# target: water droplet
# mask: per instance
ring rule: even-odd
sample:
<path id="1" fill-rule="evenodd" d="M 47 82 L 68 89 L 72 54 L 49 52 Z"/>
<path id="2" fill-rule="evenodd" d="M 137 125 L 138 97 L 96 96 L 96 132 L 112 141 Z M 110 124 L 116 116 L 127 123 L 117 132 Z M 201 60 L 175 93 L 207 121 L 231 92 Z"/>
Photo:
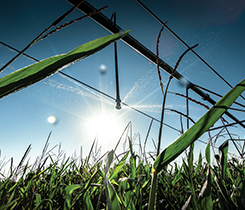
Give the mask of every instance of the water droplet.
<path id="1" fill-rule="evenodd" d="M 99 68 L 99 70 L 100 74 L 104 74 L 103 75 L 107 73 L 107 69 L 106 65 L 102 64 L 101 64 Z"/>

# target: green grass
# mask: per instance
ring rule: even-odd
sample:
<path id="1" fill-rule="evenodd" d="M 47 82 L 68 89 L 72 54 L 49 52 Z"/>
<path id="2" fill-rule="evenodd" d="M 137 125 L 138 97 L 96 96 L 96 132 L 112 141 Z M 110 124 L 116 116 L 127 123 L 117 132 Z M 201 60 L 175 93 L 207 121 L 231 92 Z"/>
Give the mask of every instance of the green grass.
<path id="1" fill-rule="evenodd" d="M 133 151 L 131 147 L 122 154 L 118 156 L 112 151 L 105 156 L 105 163 L 102 159 L 93 164 L 89 160 L 91 157 L 73 160 L 69 158 L 63 160 L 60 158 L 56 160 L 48 153 L 45 154 L 45 158 L 36 164 L 35 168 L 23 164 L 18 171 L 14 170 L 10 176 L 6 177 L 2 176 L 0 184 L 0 209 L 112 209 L 147 209 L 149 201 L 149 195 L 151 188 L 151 173 L 152 161 L 146 162 L 143 155 L 139 156 Z M 188 206 L 188 209 L 205 209 L 204 206 L 208 209 L 233 209 L 244 208 L 243 200 L 245 197 L 243 184 L 245 180 L 244 167 L 240 160 L 233 158 L 227 161 L 228 141 L 227 141 L 219 147 L 220 155 L 216 156 L 217 164 L 210 164 L 210 145 L 207 146 L 205 157 L 200 154 L 197 162 L 193 162 L 193 147 L 189 152 L 186 160 L 183 159 L 181 166 L 175 163 L 171 164 L 164 168 L 158 176 L 157 186 L 157 195 L 155 205 L 156 209 L 180 209 L 184 206 Z M 17 173 L 19 178 L 15 179 Z M 59 153 L 57 157 L 62 157 Z"/>

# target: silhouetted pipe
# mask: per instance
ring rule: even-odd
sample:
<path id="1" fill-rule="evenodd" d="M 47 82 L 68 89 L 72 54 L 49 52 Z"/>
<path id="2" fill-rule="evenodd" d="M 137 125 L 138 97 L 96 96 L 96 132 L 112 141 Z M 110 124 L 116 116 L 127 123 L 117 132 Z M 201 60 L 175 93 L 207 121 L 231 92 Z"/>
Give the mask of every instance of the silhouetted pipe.
<path id="1" fill-rule="evenodd" d="M 116 87 L 116 109 L 120 110 L 121 108 L 121 101 L 120 97 L 119 84 L 119 80 L 118 65 L 117 47 L 117 42 L 114 42 L 114 47 L 115 63 L 115 71 Z M 116 25 L 116 13 L 114 12 L 111 18 L 111 21 L 114 17 L 114 25 Z"/>
<path id="2" fill-rule="evenodd" d="M 134 38 L 131 35 L 127 34 L 126 36 L 121 39 L 137 52 L 144 56 L 152 62 L 156 64 L 157 66 L 157 56 L 147 48 Z M 121 28 L 116 24 L 115 24 L 108 18 L 100 12 L 96 14 L 95 14 L 89 17 L 99 24 L 112 33 L 117 33 L 124 30 Z M 212 99 L 209 95 L 205 93 L 197 87 L 192 83 L 186 79 L 187 83 L 186 84 L 187 87 L 202 97 L 203 100 L 206 100 L 213 105 L 217 102 L 216 101 Z M 92 5 L 85 1 L 77 8 L 79 9 L 86 14 L 87 14 L 97 9 L 92 6 Z M 171 74 L 173 70 L 173 68 L 165 62 L 162 59 L 158 58 L 159 64 L 160 67 L 168 73 Z M 238 124 L 244 128 L 245 128 L 245 125 L 238 120 L 237 118 L 227 111 L 224 113 Z M 176 70 L 173 76 L 177 79 L 179 80 L 183 78 L 185 78 L 178 72 Z M 80 0 L 66 0 L 69 2 L 74 5 L 78 4 Z"/>

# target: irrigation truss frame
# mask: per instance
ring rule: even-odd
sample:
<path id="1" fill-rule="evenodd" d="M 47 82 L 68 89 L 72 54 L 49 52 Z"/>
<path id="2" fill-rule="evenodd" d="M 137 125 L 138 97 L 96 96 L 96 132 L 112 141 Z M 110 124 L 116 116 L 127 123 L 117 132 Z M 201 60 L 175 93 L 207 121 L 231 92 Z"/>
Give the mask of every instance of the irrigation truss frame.
<path id="1" fill-rule="evenodd" d="M 169 74 L 172 74 L 173 70 L 173 68 L 164 61 L 161 59 L 137 40 L 129 34 L 122 38 L 124 42 L 137 52 L 152 62 L 157 65 L 157 58 L 158 60 L 158 65 L 165 71 Z M 97 23 L 102 26 L 110 32 L 113 33 L 117 33 L 124 30 L 110 19 L 100 12 L 99 12 L 95 14 L 90 16 L 90 18 L 94 20 Z M 207 93 L 203 92 L 200 88 L 193 83 L 189 81 L 188 85 L 187 90 L 190 89 L 197 94 L 204 100 L 208 101 L 210 104 L 215 105 L 216 101 L 210 97 Z M 78 9 L 82 11 L 83 13 L 88 14 L 97 9 L 93 7 L 93 6 L 86 1 L 83 2 L 83 3 L 78 6 Z M 245 128 L 245 125 L 233 115 L 230 112 L 226 111 L 225 114 L 234 121 L 242 127 Z M 185 77 L 178 72 L 176 70 L 173 76 L 178 80 Z M 77 5 L 81 1 L 79 0 L 66 0 L 73 5 Z"/>
<path id="2" fill-rule="evenodd" d="M 78 0 L 66 0 L 70 3 L 74 5 L 74 7 L 64 14 L 70 13 L 77 7 L 87 16 L 91 18 L 96 22 L 112 33 L 123 31 L 116 23 L 116 12 L 113 13 L 111 19 L 108 18 L 100 12 L 102 9 L 98 10 L 88 3 L 89 2 Z M 147 140 L 153 121 L 161 123 L 161 121 L 125 103 L 120 101 L 119 84 L 118 75 L 117 52 L 117 46 L 115 41 L 114 45 L 115 59 L 116 93 L 116 98 L 105 93 L 75 78 L 60 71 L 59 73 L 64 76 L 85 86 L 94 91 L 115 101 L 116 101 L 116 108 L 120 109 L 122 104 L 127 107 L 132 109 L 137 112 L 151 119 L 151 121 L 146 138 Z M 137 52 L 148 59 L 152 62 L 159 66 L 169 74 L 172 74 L 173 68 L 165 62 L 159 58 L 152 52 L 130 35 L 129 34 L 125 37 L 121 39 Z M 214 92 L 192 83 L 190 81 L 186 87 L 186 96 L 187 115 L 187 130 L 189 127 L 189 107 L 188 90 L 191 89 L 197 94 L 202 97 L 203 100 L 206 100 L 213 105 L 216 103 L 209 95 L 202 91 L 202 90 L 220 97 L 222 96 Z M 227 84 L 232 88 L 232 86 L 220 75 L 203 59 L 194 51 L 176 34 L 164 23 L 157 17 L 144 5 L 139 0 L 135 0 L 145 9 L 159 22 L 165 27 L 183 44 L 190 50 L 205 64 L 218 76 Z M 31 46 L 28 45 L 24 50 L 20 51 L 13 47 L 5 43 L 0 41 L 0 45 L 1 44 L 19 53 L 16 57 L 15 57 L 7 64 L 1 68 L 1 71 L 21 54 L 37 62 L 40 61 L 39 60 L 23 52 Z M 225 114 L 235 121 L 234 123 L 230 123 L 226 125 L 212 128 L 208 131 L 219 129 L 237 124 L 245 128 L 244 124 L 245 120 L 240 121 L 226 110 Z M 183 76 L 176 71 L 173 75 L 176 79 L 180 80 Z M 162 123 L 166 126 L 176 131 L 181 133 L 181 131 L 171 126 L 166 123 Z M 239 106 L 245 107 L 245 106 L 239 103 L 235 102 Z M 198 141 L 202 143 L 207 144 L 207 143 L 202 141 L 198 139 Z M 236 109 L 234 110 L 243 111 Z M 245 99 L 242 95 L 241 97 Z M 92 12 L 96 11 L 96 13 Z M 43 36 L 46 37 L 47 35 Z"/>

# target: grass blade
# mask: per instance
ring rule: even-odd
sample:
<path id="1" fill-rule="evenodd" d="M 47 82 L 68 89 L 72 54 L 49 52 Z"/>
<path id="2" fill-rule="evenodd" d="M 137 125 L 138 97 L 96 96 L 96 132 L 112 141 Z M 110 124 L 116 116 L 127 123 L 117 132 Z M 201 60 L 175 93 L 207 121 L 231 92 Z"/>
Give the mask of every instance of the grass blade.
<path id="1" fill-rule="evenodd" d="M 232 200 L 231 199 L 228 193 L 228 191 L 226 187 L 223 183 L 223 179 L 219 178 L 218 174 L 213 170 L 214 171 L 212 171 L 214 175 L 214 179 L 219 190 L 218 192 L 219 200 L 219 204 L 221 205 L 222 209 L 236 209 L 236 207 Z"/>
<path id="2" fill-rule="evenodd" d="M 91 201 L 89 194 L 89 193 L 88 189 L 84 194 L 83 199 L 85 202 L 85 209 L 89 210 L 93 210 L 94 209 L 92 204 Z"/>
<path id="3" fill-rule="evenodd" d="M 210 142 L 209 142 L 206 148 L 205 152 L 205 156 L 208 164 L 210 164 L 211 159 L 210 156 Z"/>
<path id="4" fill-rule="evenodd" d="M 126 35 L 130 31 L 126 31 L 100 38 L 84 44 L 78 47 L 67 53 L 51 57 L 16 71 L 0 79 L 0 98 L 24 88 L 37 82 L 45 78 L 67 66 L 77 61 L 89 56 L 102 49 L 111 43 L 121 38 Z"/>
<path id="5" fill-rule="evenodd" d="M 81 185 L 70 185 L 65 188 L 66 193 L 66 197 L 65 201 L 64 210 L 67 210 L 71 208 L 71 200 L 73 191 L 79 188 L 81 188 Z"/>
<path id="6" fill-rule="evenodd" d="M 219 147 L 220 157 L 220 161 L 222 176 L 223 180 L 225 177 L 225 175 L 227 166 L 227 162 L 228 148 L 228 141 L 226 141 Z"/>
<path id="7" fill-rule="evenodd" d="M 182 168 L 184 166 L 180 166 L 182 167 L 180 168 L 175 176 L 175 177 L 172 182 L 173 187 L 180 179 L 181 179 L 182 175 L 181 176 Z"/>
<path id="8" fill-rule="evenodd" d="M 198 164 L 195 170 L 194 175 L 195 177 L 197 173 L 202 164 L 202 156 L 200 151 L 198 162 Z"/>
<path id="9" fill-rule="evenodd" d="M 112 150 L 109 152 L 108 152 L 106 160 L 105 177 L 106 175 L 107 177 L 107 174 L 111 165 L 113 161 L 114 155 L 114 151 Z"/>
<path id="10" fill-rule="evenodd" d="M 192 172 L 193 166 L 194 152 L 194 144 L 192 144 L 191 143 L 190 148 L 188 155 L 188 163 L 189 171 Z"/>
<path id="11" fill-rule="evenodd" d="M 106 192 L 107 200 L 108 210 L 112 210 L 116 209 L 119 210 L 121 209 L 120 204 L 120 199 L 118 195 L 117 194 L 117 193 L 112 184 L 106 175 L 105 180 L 105 182 L 104 183 Z"/>
<path id="12" fill-rule="evenodd" d="M 6 204 L 1 206 L 0 209 L 1 210 L 6 210 L 10 208 L 10 207 L 16 203 L 18 203 L 16 202 L 20 199 L 18 198 Z"/>
<path id="13" fill-rule="evenodd" d="M 109 178 L 110 182 L 119 172 L 123 166 L 128 156 L 129 152 L 127 152 L 127 153 L 117 165 L 114 169 L 112 173 L 110 174 Z"/>
<path id="14" fill-rule="evenodd" d="M 160 172 L 168 163 L 172 161 L 176 158 L 191 144 L 195 141 L 205 132 L 211 127 L 214 125 L 214 124 L 224 113 L 232 104 L 240 94 L 244 91 L 245 87 L 245 80 L 243 80 L 243 81 L 233 88 L 213 106 L 211 109 L 188 130 L 174 142 L 163 151 L 157 158 L 154 163 L 153 167 L 153 171 Z"/>
<path id="15" fill-rule="evenodd" d="M 243 180 L 243 184 L 241 193 L 239 201 L 239 208 L 238 209 L 240 210 L 245 209 L 245 183 Z"/>
<path id="16" fill-rule="evenodd" d="M 210 171 L 210 165 L 208 165 L 208 169 L 206 177 L 206 180 L 202 188 L 198 198 L 198 201 L 200 209 L 206 210 L 210 210 L 213 209 L 213 205 L 211 193 L 212 181 L 212 179 Z M 208 146 L 209 148 L 211 147 L 209 146 Z"/>

